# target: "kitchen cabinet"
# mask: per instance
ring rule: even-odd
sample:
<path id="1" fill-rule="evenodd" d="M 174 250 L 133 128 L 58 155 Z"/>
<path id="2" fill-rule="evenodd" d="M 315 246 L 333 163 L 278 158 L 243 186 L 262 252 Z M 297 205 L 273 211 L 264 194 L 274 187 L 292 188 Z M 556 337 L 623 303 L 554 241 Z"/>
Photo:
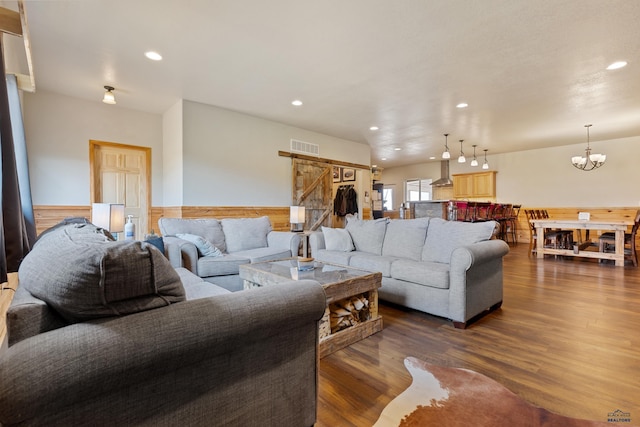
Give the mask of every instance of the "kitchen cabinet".
<path id="1" fill-rule="evenodd" d="M 472 198 L 485 197 L 492 198 L 496 197 L 496 188 L 495 177 L 496 171 L 488 171 L 484 172 L 459 174 L 452 174 L 454 195 L 455 198 Z"/>

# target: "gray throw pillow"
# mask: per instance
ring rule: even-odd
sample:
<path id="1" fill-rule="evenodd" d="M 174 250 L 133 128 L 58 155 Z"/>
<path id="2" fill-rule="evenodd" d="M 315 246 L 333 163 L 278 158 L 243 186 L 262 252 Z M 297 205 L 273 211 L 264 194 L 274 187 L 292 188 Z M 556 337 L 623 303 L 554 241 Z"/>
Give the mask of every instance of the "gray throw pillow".
<path id="1" fill-rule="evenodd" d="M 325 249 L 335 251 L 349 252 L 354 250 L 354 245 L 351 236 L 347 230 L 338 228 L 331 228 L 322 226 L 322 232 L 324 236 L 325 244 Z"/>
<path id="2" fill-rule="evenodd" d="M 411 259 L 420 262 L 426 237 L 429 222 L 429 218 L 417 218 L 415 219 L 404 219 L 392 220 L 388 223 L 384 239 L 382 254 L 388 256 Z"/>
<path id="3" fill-rule="evenodd" d="M 353 240 L 354 245 L 357 251 L 361 251 L 378 255 L 382 255 L 382 248 L 388 220 L 387 218 L 383 218 L 374 220 L 361 220 L 355 217 L 347 217 L 347 222 L 346 229 L 350 234 Z"/>
<path id="4" fill-rule="evenodd" d="M 169 262 L 155 246 L 139 241 L 111 241 L 89 228 L 80 229 L 74 226 L 66 226 L 49 233 L 46 239 L 40 239 L 19 267 L 20 284 L 34 296 L 44 301 L 64 318 L 71 323 L 97 318 L 124 315 L 160 307 L 185 300 L 185 292 L 179 277 Z"/>
<path id="5" fill-rule="evenodd" d="M 180 233 L 175 236 L 181 239 L 186 240 L 194 244 L 196 247 L 200 256 L 203 257 L 209 256 L 214 257 L 218 257 L 223 255 L 221 251 L 209 241 L 200 236 L 195 235 L 191 234 L 184 234 Z"/>
<path id="6" fill-rule="evenodd" d="M 221 224 L 224 232 L 227 250 L 228 253 L 268 247 L 268 240 L 267 235 L 272 229 L 270 221 L 267 216 L 256 218 L 222 219 Z"/>
<path id="7" fill-rule="evenodd" d="M 422 254 L 422 260 L 444 263 L 450 263 L 451 254 L 456 248 L 491 239 L 497 222 L 492 221 L 471 223 L 470 222 L 448 221 L 438 218 L 431 218 L 429 224 L 426 238 Z"/>

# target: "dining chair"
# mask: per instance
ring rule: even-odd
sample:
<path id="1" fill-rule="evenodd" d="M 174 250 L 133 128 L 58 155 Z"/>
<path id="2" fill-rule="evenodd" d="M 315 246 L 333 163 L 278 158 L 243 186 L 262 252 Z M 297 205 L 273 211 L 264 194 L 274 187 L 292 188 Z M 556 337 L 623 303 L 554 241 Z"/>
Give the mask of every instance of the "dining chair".
<path id="1" fill-rule="evenodd" d="M 568 248 L 572 243 L 572 231 L 566 230 L 554 230 L 546 229 L 544 234 L 545 240 L 543 243 L 546 247 L 550 247 L 555 249 L 562 248 Z M 536 244 L 537 240 L 536 229 L 532 221 L 536 219 L 546 219 L 540 210 L 529 210 L 525 209 L 525 213 L 529 224 L 530 234 L 528 255 L 530 256 L 536 252 Z"/>
<path id="2" fill-rule="evenodd" d="M 640 226 L 640 210 L 637 210 L 632 228 L 631 233 L 625 233 L 624 238 L 624 243 L 625 247 L 624 251 L 625 255 L 625 260 L 631 260 L 635 268 L 638 266 L 636 247 L 635 243 L 637 231 Z M 599 252 L 606 252 L 615 251 L 615 232 L 605 232 L 599 236 Z"/>

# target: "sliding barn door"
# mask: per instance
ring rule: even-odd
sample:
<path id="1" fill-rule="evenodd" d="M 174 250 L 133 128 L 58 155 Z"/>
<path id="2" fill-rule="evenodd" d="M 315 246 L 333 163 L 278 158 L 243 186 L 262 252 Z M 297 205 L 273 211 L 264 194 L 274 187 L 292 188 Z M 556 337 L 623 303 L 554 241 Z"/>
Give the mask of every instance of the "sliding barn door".
<path id="1" fill-rule="evenodd" d="M 320 226 L 332 227 L 332 222 L 333 201 L 332 196 L 333 175 L 332 168 L 330 164 L 299 159 L 292 159 L 293 165 L 293 196 L 292 205 L 304 206 L 306 214 L 305 230 L 317 230 Z"/>

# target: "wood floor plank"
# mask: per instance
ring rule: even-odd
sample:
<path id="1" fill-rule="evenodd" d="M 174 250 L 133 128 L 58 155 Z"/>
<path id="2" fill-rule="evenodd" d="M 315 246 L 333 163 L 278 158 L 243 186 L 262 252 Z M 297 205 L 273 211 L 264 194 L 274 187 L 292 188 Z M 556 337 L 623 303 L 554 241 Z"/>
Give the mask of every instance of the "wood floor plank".
<path id="1" fill-rule="evenodd" d="M 527 256 L 527 244 L 513 247 L 504 260 L 504 302 L 502 308 L 474 323 L 466 330 L 455 329 L 447 320 L 381 302 L 379 310 L 384 320 L 384 330 L 320 360 L 318 427 L 351 426 L 372 426 L 388 403 L 411 384 L 411 378 L 403 364 L 405 357 L 412 356 L 431 363 L 471 369 L 491 377 L 531 403 L 565 416 L 605 421 L 609 413 L 617 409 L 631 413 L 632 424 L 640 424 L 640 269 L 629 266 L 621 268 L 594 260 L 550 257 L 541 260 Z"/>

